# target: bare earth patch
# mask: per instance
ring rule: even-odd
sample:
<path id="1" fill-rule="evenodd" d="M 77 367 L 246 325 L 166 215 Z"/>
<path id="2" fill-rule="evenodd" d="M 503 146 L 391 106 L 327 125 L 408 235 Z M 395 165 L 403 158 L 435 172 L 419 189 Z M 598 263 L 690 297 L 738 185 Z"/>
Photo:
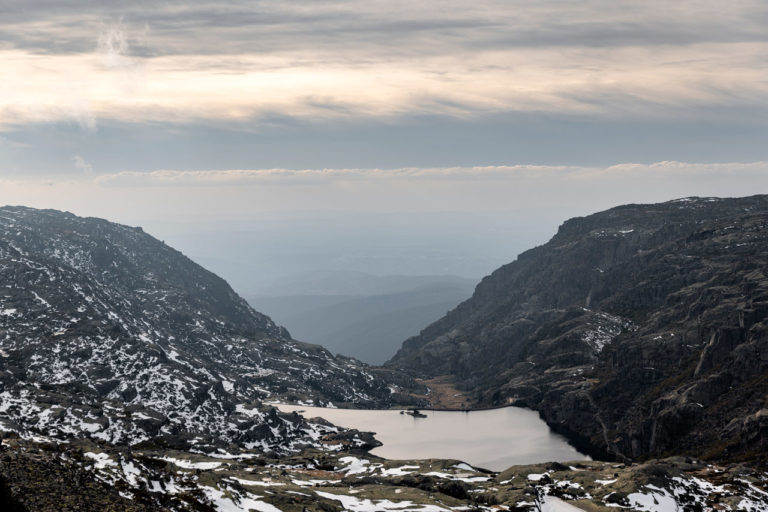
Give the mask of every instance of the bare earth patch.
<path id="1" fill-rule="evenodd" d="M 430 389 L 430 393 L 425 397 L 430 403 L 433 408 L 437 409 L 460 410 L 468 409 L 472 408 L 472 404 L 469 398 L 461 391 L 456 388 L 451 376 L 442 376 L 427 380 L 423 380 L 419 379 L 418 382 L 426 386 Z"/>

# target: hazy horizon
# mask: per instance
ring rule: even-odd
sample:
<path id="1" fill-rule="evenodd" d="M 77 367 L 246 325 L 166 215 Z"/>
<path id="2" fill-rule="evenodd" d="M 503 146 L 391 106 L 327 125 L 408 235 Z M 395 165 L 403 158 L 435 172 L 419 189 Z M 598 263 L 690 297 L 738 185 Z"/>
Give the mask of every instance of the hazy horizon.
<path id="1" fill-rule="evenodd" d="M 191 216 L 187 219 L 150 217 L 134 211 L 100 213 L 98 209 L 66 208 L 66 202 L 53 200 L 50 205 L 39 201 L 24 206 L 61 209 L 83 216 L 93 216 L 133 226 L 138 226 L 228 281 L 239 294 L 244 296 L 275 295 L 271 288 L 285 279 L 304 275 L 338 271 L 357 272 L 378 276 L 457 276 L 478 281 L 499 267 L 514 260 L 522 252 L 546 242 L 556 233 L 558 226 L 571 217 L 588 215 L 620 204 L 660 202 L 692 195 L 726 197 L 753 195 L 747 189 L 757 188 L 742 180 L 743 193 L 729 196 L 717 193 L 713 184 L 709 194 L 674 194 L 674 189 L 661 190 L 656 194 L 647 194 L 649 200 L 630 200 L 637 195 L 616 193 L 616 200 L 585 197 L 569 205 L 565 197 L 557 206 L 551 198 L 538 205 L 528 204 L 519 211 L 436 212 L 404 213 L 337 212 L 325 211 L 286 215 L 264 213 L 236 219 L 200 217 Z M 768 172 L 763 181 L 768 186 Z M 704 189 L 699 182 L 698 190 Z"/>

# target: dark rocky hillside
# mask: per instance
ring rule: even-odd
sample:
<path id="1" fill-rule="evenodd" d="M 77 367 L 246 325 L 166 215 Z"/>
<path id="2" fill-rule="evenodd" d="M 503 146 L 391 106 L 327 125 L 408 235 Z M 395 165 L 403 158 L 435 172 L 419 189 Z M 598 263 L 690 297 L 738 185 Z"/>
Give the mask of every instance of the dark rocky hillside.
<path id="1" fill-rule="evenodd" d="M 314 443 L 324 427 L 304 422 L 300 417 L 285 417 L 262 405 L 261 400 L 279 398 L 318 404 L 345 404 L 355 406 L 387 406 L 397 394 L 386 379 L 355 360 L 334 357 L 321 347 L 297 342 L 267 317 L 255 311 L 221 279 L 139 229 L 50 210 L 0 207 L 0 428 L 27 435 L 38 434 L 60 438 L 83 437 L 121 444 L 163 439 L 176 445 L 206 450 L 231 444 L 281 453 Z"/>
<path id="2" fill-rule="evenodd" d="M 528 251 L 481 281 L 471 298 L 409 340 L 388 364 L 427 378 L 446 375 L 477 405 L 519 404 L 537 409 L 548 423 L 596 454 L 634 458 L 684 453 L 716 459 L 766 459 L 768 443 L 768 195 L 736 199 L 692 198 L 651 205 L 628 205 L 565 222 L 547 244 Z"/>

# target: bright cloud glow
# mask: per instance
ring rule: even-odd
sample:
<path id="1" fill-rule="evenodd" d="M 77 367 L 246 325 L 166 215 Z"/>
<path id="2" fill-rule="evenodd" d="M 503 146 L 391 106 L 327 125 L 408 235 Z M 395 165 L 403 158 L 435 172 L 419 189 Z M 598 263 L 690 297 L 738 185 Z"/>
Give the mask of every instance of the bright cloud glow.
<path id="1" fill-rule="evenodd" d="M 510 111 L 536 111 L 604 115 L 666 116 L 671 108 L 676 112 L 712 106 L 746 106 L 757 98 L 768 102 L 768 81 L 764 80 L 766 70 L 754 64 L 768 52 L 768 43 L 735 43 L 723 45 L 702 44 L 684 48 L 643 48 L 556 50 L 531 49 L 365 63 L 300 61 L 273 56 L 168 56 L 142 59 L 141 65 L 115 69 L 96 54 L 35 55 L 16 50 L 0 51 L 5 73 L 0 86 L 0 118 L 5 125 L 74 119 L 87 129 L 95 128 L 95 117 L 135 122 L 158 121 L 242 120 L 270 114 L 312 118 L 363 116 L 387 117 L 402 114 L 433 114 L 463 116 Z M 718 71 L 727 66 L 727 75 Z"/>
<path id="2" fill-rule="evenodd" d="M 51 8 L 55 13 L 45 21 L 27 11 L 11 12 L 0 27 L 3 79 L 0 83 L 0 127 L 66 120 L 78 122 L 85 130 L 96 130 L 99 119 L 172 122 L 239 121 L 275 115 L 306 119 L 371 117 L 382 118 L 419 114 L 467 117 L 512 111 L 620 117 L 690 116 L 716 118 L 708 109 L 765 105 L 768 101 L 765 57 L 768 52 L 764 9 L 759 2 L 733 2 L 724 10 L 709 2 L 664 3 L 648 2 L 501 2 L 485 0 L 470 3 L 457 1 L 419 4 L 392 2 L 209 4 L 202 2 L 149 8 L 141 3 L 112 14 L 112 22 L 86 1 L 74 2 L 71 10 Z"/>

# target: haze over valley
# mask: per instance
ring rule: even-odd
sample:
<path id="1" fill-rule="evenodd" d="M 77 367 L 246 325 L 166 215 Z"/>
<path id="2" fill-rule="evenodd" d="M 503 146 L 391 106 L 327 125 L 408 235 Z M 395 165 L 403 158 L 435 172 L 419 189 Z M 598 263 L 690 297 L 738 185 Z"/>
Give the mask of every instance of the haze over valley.
<path id="1" fill-rule="evenodd" d="M 356 358 L 370 364 L 382 364 L 393 356 L 404 339 L 416 334 L 425 326 L 437 320 L 460 303 L 470 297 L 478 280 L 453 276 L 375 276 L 363 273 L 337 271 L 301 274 L 267 289 L 268 295 L 246 297 L 255 309 L 267 312 L 275 321 L 288 328 L 297 339 L 320 344 L 332 351 Z"/>

